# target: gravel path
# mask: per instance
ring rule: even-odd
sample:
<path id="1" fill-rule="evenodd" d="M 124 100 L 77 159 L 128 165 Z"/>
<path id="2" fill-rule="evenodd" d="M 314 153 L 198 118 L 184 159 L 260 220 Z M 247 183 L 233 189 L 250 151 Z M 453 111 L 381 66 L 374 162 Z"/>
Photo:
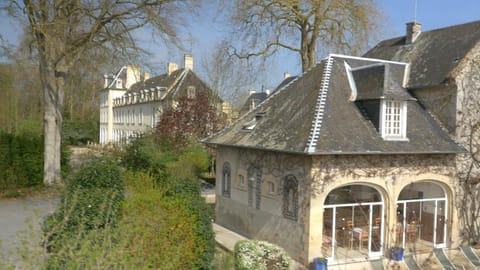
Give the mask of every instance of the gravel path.
<path id="1" fill-rule="evenodd" d="M 7 260 L 11 262 L 18 260 L 19 256 L 16 251 L 21 245 L 21 240 L 27 237 L 32 245 L 39 242 L 36 238 L 38 239 L 38 234 L 40 230 L 40 224 L 43 217 L 48 214 L 54 211 L 55 206 L 58 202 L 57 198 L 50 199 L 46 198 L 22 198 L 20 199 L 4 199 L 0 200 L 0 259 Z"/>

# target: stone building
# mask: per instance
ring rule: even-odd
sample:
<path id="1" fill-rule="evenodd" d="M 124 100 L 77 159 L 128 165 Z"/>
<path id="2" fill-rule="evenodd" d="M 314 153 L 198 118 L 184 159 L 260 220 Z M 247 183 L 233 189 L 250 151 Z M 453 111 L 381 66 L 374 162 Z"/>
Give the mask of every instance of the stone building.
<path id="1" fill-rule="evenodd" d="M 100 137 L 99 142 L 103 145 L 110 143 L 122 143 L 128 141 L 129 137 L 151 131 L 157 124 L 163 111 L 174 104 L 175 100 L 182 96 L 195 97 L 196 93 L 203 93 L 209 96 L 216 95 L 193 71 L 193 59 L 191 55 L 185 55 L 184 60 L 184 68 L 178 68 L 178 64 L 174 63 L 169 63 L 167 67 L 167 73 L 151 78 L 148 72 L 141 74 L 139 67 L 132 65 L 124 66 L 115 75 L 105 75 L 105 82 L 104 87 L 100 92 Z M 220 111 L 224 107 L 229 107 L 218 98 L 218 106 Z"/>
<path id="2" fill-rule="evenodd" d="M 270 241 L 284 247 L 293 258 L 305 264 L 320 256 L 328 257 L 331 263 L 371 260 L 385 256 L 392 246 L 403 246 L 406 252 L 426 252 L 436 248 L 459 246 L 462 239 L 457 201 L 459 194 L 459 173 L 468 161 L 466 138 L 469 133 L 468 123 L 479 121 L 479 71 L 480 21 L 468 24 L 420 33 L 419 24 L 407 24 L 407 36 L 382 42 L 363 57 L 356 57 L 333 54 L 270 95 L 264 102 L 222 131 L 206 139 L 206 143 L 217 149 L 216 222 L 244 236 Z"/>

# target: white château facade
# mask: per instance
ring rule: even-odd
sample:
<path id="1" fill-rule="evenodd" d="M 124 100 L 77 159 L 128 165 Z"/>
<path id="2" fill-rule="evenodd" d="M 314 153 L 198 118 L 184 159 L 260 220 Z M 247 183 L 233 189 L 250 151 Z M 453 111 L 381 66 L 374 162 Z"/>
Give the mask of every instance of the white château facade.
<path id="1" fill-rule="evenodd" d="M 184 68 L 178 68 L 178 64 L 174 63 L 169 63 L 167 69 L 167 73 L 151 78 L 148 72 L 142 74 L 138 66 L 128 65 L 121 68 L 116 74 L 104 76 L 105 80 L 104 87 L 100 92 L 100 115 L 99 142 L 101 145 L 123 143 L 128 142 L 128 139 L 132 136 L 150 131 L 154 128 L 160 119 L 161 115 L 166 108 L 172 105 L 175 99 L 181 96 L 187 95 L 191 97 L 198 92 L 208 92 L 210 95 L 213 91 L 193 73 L 193 57 L 190 55 L 184 55 Z"/>

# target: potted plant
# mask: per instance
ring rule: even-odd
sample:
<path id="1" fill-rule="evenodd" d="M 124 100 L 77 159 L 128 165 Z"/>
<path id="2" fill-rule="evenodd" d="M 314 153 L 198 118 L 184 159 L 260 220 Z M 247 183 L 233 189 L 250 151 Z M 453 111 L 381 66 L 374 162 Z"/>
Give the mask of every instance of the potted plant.
<path id="1" fill-rule="evenodd" d="M 403 259 L 404 252 L 404 248 L 400 246 L 395 246 L 390 249 L 390 258 L 397 261 L 402 261 Z"/>
<path id="2" fill-rule="evenodd" d="M 323 257 L 315 257 L 314 260 L 313 264 L 314 268 L 312 269 L 317 270 L 327 270 L 327 258 Z"/>

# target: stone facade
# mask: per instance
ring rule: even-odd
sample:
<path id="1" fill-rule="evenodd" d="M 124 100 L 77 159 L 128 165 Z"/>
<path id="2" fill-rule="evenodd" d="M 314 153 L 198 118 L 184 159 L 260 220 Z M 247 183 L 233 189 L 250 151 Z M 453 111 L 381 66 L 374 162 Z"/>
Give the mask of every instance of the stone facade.
<path id="1" fill-rule="evenodd" d="M 410 184 L 420 182 L 438 185 L 445 191 L 448 203 L 447 232 L 448 246 L 458 245 L 459 237 L 457 219 L 453 218 L 457 215 L 453 202 L 455 195 L 455 155 L 364 155 L 316 156 L 285 154 L 264 151 L 225 147 L 217 147 L 217 171 L 222 171 L 224 164 L 228 163 L 230 168 L 230 189 L 228 193 L 222 193 L 225 175 L 217 178 L 217 187 L 216 222 L 247 237 L 269 241 L 284 247 L 291 256 L 298 261 L 305 264 L 322 255 L 324 202 L 328 194 L 336 188 L 351 185 L 365 185 L 374 188 L 382 194 L 385 212 L 383 242 L 383 253 L 395 243 L 395 227 L 397 223 L 396 202 L 402 189 Z M 294 176 L 298 181 L 298 218 L 293 220 L 286 216 L 282 210 L 285 203 L 282 189 L 288 176 Z M 256 206 L 256 197 L 249 203 L 249 168 L 255 168 L 261 171 L 261 193 L 259 210 Z M 273 182 L 276 187 L 274 194 L 269 193 L 268 182 Z M 256 190 L 256 179 L 252 179 L 254 188 Z"/>
<path id="2" fill-rule="evenodd" d="M 310 160 L 304 156 L 266 152 L 262 151 L 224 147 L 218 147 L 217 152 L 217 172 L 221 172 L 225 163 L 229 163 L 231 167 L 230 190 L 227 196 L 222 193 L 222 177 L 217 177 L 216 206 L 216 222 L 249 238 L 260 239 L 279 244 L 294 258 L 298 260 L 306 259 L 306 247 L 308 240 L 307 224 L 308 220 L 308 188 L 310 169 Z M 294 177 L 298 184 L 296 210 L 296 215 L 285 215 L 284 208 L 284 192 L 283 188 L 288 177 Z M 274 191 L 270 190 L 269 183 L 274 183 Z M 260 175 L 260 186 L 257 186 L 257 175 Z M 253 169 L 256 177 L 251 178 Z"/>

